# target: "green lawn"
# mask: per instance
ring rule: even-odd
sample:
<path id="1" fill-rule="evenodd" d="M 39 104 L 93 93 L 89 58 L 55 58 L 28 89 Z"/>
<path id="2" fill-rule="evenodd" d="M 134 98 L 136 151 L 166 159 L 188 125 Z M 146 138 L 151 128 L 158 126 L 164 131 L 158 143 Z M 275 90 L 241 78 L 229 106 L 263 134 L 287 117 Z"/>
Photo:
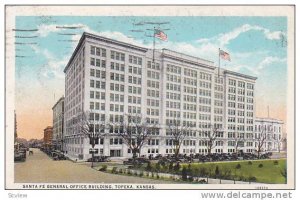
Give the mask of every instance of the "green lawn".
<path id="1" fill-rule="evenodd" d="M 191 169 L 193 174 L 198 174 L 200 170 L 204 168 L 208 171 L 211 170 L 211 176 L 214 176 L 215 172 L 216 166 L 218 166 L 220 174 L 230 170 L 230 174 L 238 179 L 242 177 L 246 178 L 251 177 L 255 177 L 257 182 L 266 183 L 270 183 L 285 184 L 285 178 L 281 175 L 281 171 L 286 167 L 286 159 L 278 159 L 278 165 L 274 165 L 274 160 L 265 160 L 251 161 L 252 165 L 248 164 L 248 161 L 230 162 L 203 163 L 191 163 Z M 235 169 L 238 164 L 242 165 L 240 169 Z M 189 164 L 182 164 L 181 167 L 186 166 L 187 169 Z M 264 164 L 260 169 L 259 164 Z"/>

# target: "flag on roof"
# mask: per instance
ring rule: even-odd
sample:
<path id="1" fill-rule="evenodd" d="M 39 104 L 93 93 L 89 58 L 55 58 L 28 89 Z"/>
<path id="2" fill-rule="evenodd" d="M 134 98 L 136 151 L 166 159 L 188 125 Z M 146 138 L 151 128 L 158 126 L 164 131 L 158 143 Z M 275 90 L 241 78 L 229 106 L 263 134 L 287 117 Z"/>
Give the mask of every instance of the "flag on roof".
<path id="1" fill-rule="evenodd" d="M 219 55 L 222 59 L 226 60 L 231 61 L 230 54 L 222 50 L 219 51 Z"/>
<path id="2" fill-rule="evenodd" d="M 159 40 L 167 41 L 167 39 L 168 39 L 166 34 L 162 31 L 158 29 L 155 29 L 155 37 L 161 39 Z"/>

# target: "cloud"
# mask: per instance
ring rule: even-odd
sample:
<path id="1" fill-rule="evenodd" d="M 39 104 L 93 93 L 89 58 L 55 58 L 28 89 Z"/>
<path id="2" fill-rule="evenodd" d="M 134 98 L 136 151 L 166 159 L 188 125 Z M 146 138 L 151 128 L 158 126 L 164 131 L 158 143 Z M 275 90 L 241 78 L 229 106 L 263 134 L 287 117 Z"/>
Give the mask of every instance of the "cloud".
<path id="1" fill-rule="evenodd" d="M 48 33 L 61 32 L 67 30 L 65 29 L 57 28 L 57 26 L 64 26 L 77 27 L 81 28 L 86 26 L 83 24 L 67 24 L 63 25 L 59 24 L 49 24 L 51 25 L 45 24 L 41 24 L 43 25 L 39 25 L 38 28 L 37 34 L 41 37 L 46 37 L 50 34 Z"/>
<path id="2" fill-rule="evenodd" d="M 258 64 L 258 65 L 256 69 L 259 71 L 260 71 L 271 65 L 272 63 L 285 62 L 286 62 L 286 58 L 282 58 L 270 56 L 266 57 Z"/>
<path id="3" fill-rule="evenodd" d="M 201 38 L 193 43 L 181 42 L 175 42 L 171 41 L 156 44 L 157 49 L 165 48 L 212 61 L 217 63 L 218 59 L 218 49 L 221 48 L 226 51 L 229 51 L 232 57 L 235 62 L 230 64 L 230 70 L 239 71 L 244 68 L 245 68 L 257 75 L 264 68 L 270 64 L 267 62 L 279 62 L 276 59 L 268 57 L 257 66 L 255 67 L 248 67 L 238 63 L 244 59 L 253 56 L 257 56 L 257 54 L 266 54 L 266 52 L 242 52 L 244 53 L 230 51 L 226 46 L 232 41 L 244 33 L 253 30 L 262 32 L 267 39 L 272 40 L 279 40 L 284 33 L 280 31 L 270 31 L 269 29 L 259 26 L 245 24 L 226 33 L 220 34 L 210 38 Z M 85 25 L 78 23 L 80 24 L 50 25 L 43 25 L 39 26 L 39 34 L 44 37 L 50 34 L 48 33 L 62 31 L 65 29 L 57 29 L 56 26 L 72 26 L 81 27 L 79 30 L 83 32 L 87 32 L 121 41 L 148 48 L 152 48 L 152 43 L 145 43 L 141 40 L 130 38 L 122 32 L 112 31 L 96 31 Z M 68 62 L 69 57 L 66 57 L 62 60 L 57 60 L 48 52 L 44 50 L 42 53 L 48 61 L 46 65 L 47 72 L 46 70 L 42 75 L 49 77 L 53 76 L 58 77 L 62 77 L 58 70 Z M 82 35 L 78 34 L 71 37 L 71 39 L 75 41 L 72 44 L 74 49 Z"/>
<path id="4" fill-rule="evenodd" d="M 61 57 L 57 57 L 53 55 L 54 54 L 50 52 L 46 49 L 41 49 L 38 47 L 34 45 L 31 45 L 31 47 L 37 55 L 43 56 L 46 61 L 42 66 L 40 66 L 38 71 L 37 72 L 40 82 L 43 82 L 44 79 L 45 78 L 52 79 L 58 78 L 59 79 L 63 79 L 64 77 L 64 75 L 63 70 L 67 63 L 69 59 L 69 56 L 64 56 L 61 60 Z M 43 76 L 44 78 L 43 78 L 39 76 Z"/>
<path id="5" fill-rule="evenodd" d="M 283 63 L 287 61 L 287 59 L 286 58 L 282 58 L 271 56 L 266 56 L 268 57 L 264 57 L 257 65 L 252 66 L 248 64 L 242 64 L 234 65 L 234 64 L 230 66 L 230 69 L 234 71 L 240 71 L 244 69 L 248 70 L 249 71 L 254 75 L 256 76 L 260 75 L 263 71 L 264 70 L 268 67 L 275 63 Z"/>
<path id="6" fill-rule="evenodd" d="M 229 32 L 222 34 L 218 34 L 220 35 L 210 38 L 203 38 L 196 41 L 199 43 L 211 43 L 209 42 L 217 43 L 222 47 L 228 44 L 229 44 L 229 42 L 235 39 L 243 33 L 254 30 L 262 32 L 267 39 L 272 40 L 277 40 L 281 39 L 281 37 L 285 35 L 285 33 L 281 31 L 273 31 L 273 32 L 266 28 L 259 26 L 255 26 L 247 24 L 245 24 L 241 26 L 236 28 Z"/>

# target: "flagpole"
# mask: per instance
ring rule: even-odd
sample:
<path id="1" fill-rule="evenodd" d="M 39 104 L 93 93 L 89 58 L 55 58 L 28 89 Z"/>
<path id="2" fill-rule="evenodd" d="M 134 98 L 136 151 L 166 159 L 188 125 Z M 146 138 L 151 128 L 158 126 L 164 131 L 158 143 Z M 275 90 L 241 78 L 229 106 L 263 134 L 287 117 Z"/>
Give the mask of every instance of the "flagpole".
<path id="1" fill-rule="evenodd" d="M 218 74 L 218 78 L 220 75 L 220 47 L 219 49 L 218 58 L 219 58 L 219 62 L 218 65 L 219 63 Z"/>

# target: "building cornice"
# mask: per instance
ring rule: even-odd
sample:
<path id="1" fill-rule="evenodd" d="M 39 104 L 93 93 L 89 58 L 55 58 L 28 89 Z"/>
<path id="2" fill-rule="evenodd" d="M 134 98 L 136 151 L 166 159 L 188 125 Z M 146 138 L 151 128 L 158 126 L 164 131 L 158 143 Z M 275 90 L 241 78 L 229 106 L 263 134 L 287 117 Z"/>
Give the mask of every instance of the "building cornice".
<path id="1" fill-rule="evenodd" d="M 178 52 L 167 49 L 162 49 L 162 57 L 170 58 L 171 59 L 181 62 L 198 66 L 203 67 L 208 69 L 213 70 L 217 67 L 213 66 L 213 62 L 196 57 L 188 55 Z M 211 65 L 207 64 L 210 63 Z M 186 57 L 188 58 L 183 58 Z M 180 56 L 181 54 L 181 58 Z M 189 58 L 191 59 L 188 59 Z M 191 60 L 192 59 L 194 60 Z"/>
<path id="2" fill-rule="evenodd" d="M 236 72 L 235 72 L 228 70 L 224 70 L 224 74 L 228 74 L 241 77 L 253 80 L 256 80 L 258 78 L 253 76 L 243 74 Z"/>
<path id="3" fill-rule="evenodd" d="M 257 117 L 256 119 L 255 117 L 255 122 L 260 122 L 273 123 L 284 124 L 283 120 L 272 118 L 267 118 Z"/>
<path id="4" fill-rule="evenodd" d="M 52 108 L 52 110 L 55 108 L 57 104 L 64 100 L 64 96 L 62 96 L 54 105 Z"/>
<path id="5" fill-rule="evenodd" d="M 70 65 L 72 61 L 76 55 L 83 43 L 86 38 L 90 38 L 95 40 L 104 42 L 109 44 L 113 44 L 127 48 L 134 49 L 132 50 L 140 51 L 144 53 L 148 51 L 148 49 L 143 47 L 138 46 L 123 42 L 117 40 L 111 39 L 97 35 L 85 32 L 84 32 L 81 37 L 75 49 L 64 70 L 64 72 L 65 74 Z"/>

